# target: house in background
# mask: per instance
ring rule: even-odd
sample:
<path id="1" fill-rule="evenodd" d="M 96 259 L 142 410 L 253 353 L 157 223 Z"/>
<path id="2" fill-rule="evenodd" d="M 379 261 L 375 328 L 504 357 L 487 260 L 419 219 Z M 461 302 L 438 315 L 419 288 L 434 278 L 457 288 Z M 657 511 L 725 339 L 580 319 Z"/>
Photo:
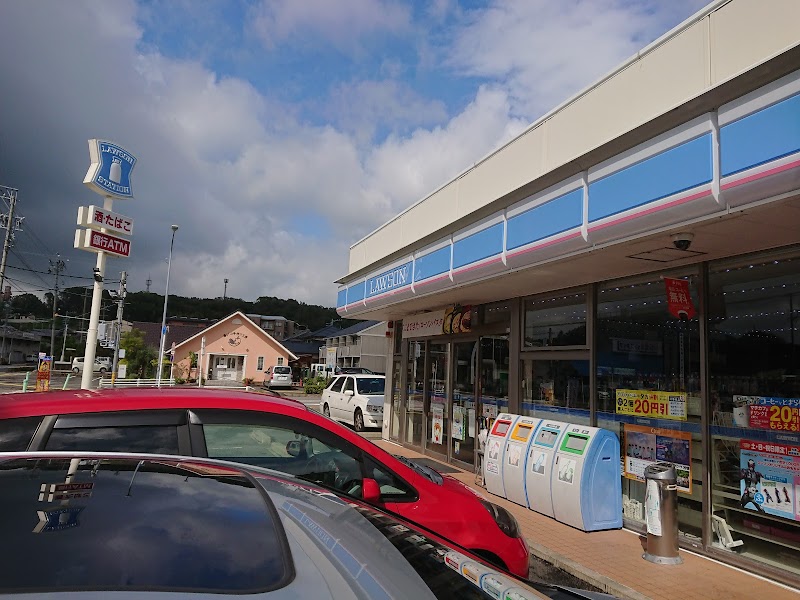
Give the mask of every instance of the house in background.
<path id="1" fill-rule="evenodd" d="M 301 330 L 301 326 L 297 323 L 282 316 L 269 316 L 253 314 L 245 314 L 248 318 L 259 326 L 277 340 L 282 341 L 291 337 Z"/>
<path id="2" fill-rule="evenodd" d="M 184 317 L 173 317 L 166 318 L 167 332 L 165 342 L 165 351 L 169 352 L 173 343 L 177 345 L 217 322 L 217 319 L 207 319 Z M 159 350 L 160 342 L 161 323 L 156 323 L 136 321 L 132 323 L 132 328 L 141 331 L 144 336 L 144 345 Z"/>
<path id="3" fill-rule="evenodd" d="M 324 362 L 319 360 L 320 348 L 324 349 L 327 338 L 339 332 L 342 328 L 332 323 L 319 329 L 312 331 L 307 330 L 299 332 L 290 338 L 283 341 L 283 344 L 299 358 L 292 365 L 297 374 L 302 373 L 304 369 L 309 369 L 313 363 Z"/>
<path id="4" fill-rule="evenodd" d="M 369 369 L 377 373 L 384 373 L 386 369 L 386 362 L 391 338 L 386 337 L 387 325 L 386 321 L 364 321 L 338 331 L 325 338 L 325 345 L 320 348 L 318 356 L 320 363 L 330 364 L 328 357 L 335 353 L 335 367 L 361 367 Z"/>
<path id="5" fill-rule="evenodd" d="M 276 365 L 288 365 L 298 357 L 242 312 L 238 311 L 206 328 L 200 330 L 192 336 L 176 344 L 174 358 L 174 376 L 179 377 L 188 377 L 193 371 L 191 366 L 192 352 L 197 357 L 197 368 L 204 382 L 212 384 L 216 382 L 240 382 L 246 379 L 251 379 L 257 383 L 262 383 L 266 369 Z"/>

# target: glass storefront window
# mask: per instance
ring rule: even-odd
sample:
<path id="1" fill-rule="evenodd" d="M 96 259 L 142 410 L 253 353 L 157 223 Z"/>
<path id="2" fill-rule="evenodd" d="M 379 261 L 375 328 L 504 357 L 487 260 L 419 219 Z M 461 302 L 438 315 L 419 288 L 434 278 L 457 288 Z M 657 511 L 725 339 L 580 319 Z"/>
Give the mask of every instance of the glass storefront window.
<path id="1" fill-rule="evenodd" d="M 603 285 L 598 292 L 596 336 L 597 392 L 597 426 L 614 431 L 620 438 L 624 462 L 622 489 L 624 514 L 627 520 L 643 524 L 645 496 L 644 468 L 655 461 L 672 461 L 678 474 L 678 512 L 680 533 L 700 543 L 702 529 L 702 468 L 699 315 L 686 322 L 670 314 L 665 283 L 659 276 L 651 275 Z M 685 271 L 668 275 L 685 281 L 694 307 L 699 310 L 696 275 Z"/>
<path id="2" fill-rule="evenodd" d="M 550 418 L 575 424 L 590 424 L 589 403 L 590 399 L 589 360 L 578 357 L 570 359 L 544 355 L 538 358 L 525 358 L 522 362 L 522 415 L 542 418 Z"/>
<path id="3" fill-rule="evenodd" d="M 448 433 L 449 419 L 447 397 L 448 369 L 449 360 L 447 343 L 437 343 L 431 342 L 429 345 L 430 361 L 427 414 L 428 415 L 426 448 L 447 457 Z"/>
<path id="4" fill-rule="evenodd" d="M 711 481 L 714 545 L 754 560 L 800 573 L 800 330 L 800 250 L 790 251 L 714 264 L 709 272 L 709 361 L 712 449 Z"/>
<path id="5" fill-rule="evenodd" d="M 453 344 L 454 362 L 453 393 L 451 426 L 452 454 L 452 459 L 472 464 L 474 461 L 475 439 L 475 424 L 476 399 L 475 390 L 477 379 L 478 342 L 473 340 L 468 342 L 458 342 Z"/>
<path id="6" fill-rule="evenodd" d="M 422 440 L 423 410 L 425 372 L 425 342 L 411 340 L 409 344 L 407 383 L 405 442 L 421 446 Z"/>
<path id="7" fill-rule="evenodd" d="M 533 298 L 525 300 L 524 307 L 524 327 L 523 348 L 528 349 L 570 346 L 586 346 L 587 299 L 585 293 L 572 293 L 555 297 Z"/>
<path id="8" fill-rule="evenodd" d="M 480 407 L 478 408 L 483 416 L 492 419 L 502 412 L 508 412 L 509 382 L 509 345 L 508 336 L 485 336 L 480 339 L 481 372 L 480 393 Z"/>

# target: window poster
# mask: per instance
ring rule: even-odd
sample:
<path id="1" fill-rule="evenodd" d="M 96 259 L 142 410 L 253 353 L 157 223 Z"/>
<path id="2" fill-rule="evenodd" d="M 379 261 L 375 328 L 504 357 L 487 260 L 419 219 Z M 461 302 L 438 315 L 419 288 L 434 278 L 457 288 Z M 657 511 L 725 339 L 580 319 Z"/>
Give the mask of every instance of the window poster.
<path id="1" fill-rule="evenodd" d="M 642 417 L 687 421 L 687 394 L 682 392 L 616 389 L 616 413 Z"/>
<path id="2" fill-rule="evenodd" d="M 464 411 L 462 406 L 453 406 L 453 417 L 451 429 L 451 435 L 455 440 L 464 441 Z"/>
<path id="3" fill-rule="evenodd" d="M 431 442 L 437 444 L 442 444 L 443 424 L 443 414 L 444 410 L 442 405 L 433 405 L 431 408 L 432 412 L 431 435 Z"/>
<path id="4" fill-rule="evenodd" d="M 743 427 L 750 427 L 760 429 L 768 429 L 779 431 L 800 432 L 800 398 L 763 397 L 757 396 L 745 396 L 735 395 L 733 399 L 734 409 L 734 424 Z"/>
<path id="5" fill-rule="evenodd" d="M 742 495 L 740 502 L 742 508 L 789 519 L 800 521 L 800 507 L 797 502 L 800 495 L 800 446 L 745 440 L 740 440 L 740 490 Z"/>
<path id="6" fill-rule="evenodd" d="M 691 474 L 691 433 L 674 430 L 626 424 L 624 428 L 625 440 L 625 451 L 624 474 L 626 478 L 645 482 L 644 471 L 648 465 L 658 462 L 665 462 L 672 463 L 676 470 L 678 491 L 687 494 L 691 494 L 692 479 Z"/>

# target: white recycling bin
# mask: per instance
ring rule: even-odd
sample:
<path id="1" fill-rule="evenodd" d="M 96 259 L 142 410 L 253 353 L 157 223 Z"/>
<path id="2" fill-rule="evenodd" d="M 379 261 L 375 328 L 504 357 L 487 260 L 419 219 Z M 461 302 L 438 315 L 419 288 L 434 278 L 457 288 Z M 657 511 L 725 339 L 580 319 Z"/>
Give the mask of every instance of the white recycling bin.
<path id="1" fill-rule="evenodd" d="M 556 462 L 551 474 L 552 497 L 554 516 L 558 521 L 586 531 L 622 528 L 622 504 L 620 446 L 618 437 L 609 430 L 581 425 L 570 425 L 562 435 L 556 451 Z"/>
<path id="2" fill-rule="evenodd" d="M 528 506 L 525 487 L 526 481 L 526 468 L 528 448 L 542 419 L 522 416 L 514 424 L 506 441 L 505 456 L 502 464 L 503 474 L 503 482 L 506 498 L 527 508 Z"/>
<path id="3" fill-rule="evenodd" d="M 507 413 L 501 413 L 497 417 L 487 437 L 484 460 L 484 475 L 487 492 L 498 496 L 505 497 L 505 493 L 503 481 L 503 465 L 506 441 L 509 436 L 513 426 L 520 416 Z"/>
<path id="4" fill-rule="evenodd" d="M 568 423 L 543 419 L 539 425 L 529 446 L 525 472 L 525 486 L 527 503 L 529 508 L 537 512 L 553 517 L 553 502 L 551 492 L 551 476 L 555 460 L 556 450 L 565 430 L 569 427 Z"/>

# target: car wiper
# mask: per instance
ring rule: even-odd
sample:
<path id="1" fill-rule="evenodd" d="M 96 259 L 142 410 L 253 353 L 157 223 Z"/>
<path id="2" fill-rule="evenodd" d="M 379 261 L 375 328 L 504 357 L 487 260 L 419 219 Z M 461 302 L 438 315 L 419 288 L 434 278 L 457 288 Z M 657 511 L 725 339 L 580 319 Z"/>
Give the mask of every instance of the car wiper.
<path id="1" fill-rule="evenodd" d="M 443 478 L 441 474 L 434 469 L 416 462 L 406 457 L 399 455 L 394 455 L 394 457 L 407 466 L 428 479 L 438 485 L 443 485 Z"/>

